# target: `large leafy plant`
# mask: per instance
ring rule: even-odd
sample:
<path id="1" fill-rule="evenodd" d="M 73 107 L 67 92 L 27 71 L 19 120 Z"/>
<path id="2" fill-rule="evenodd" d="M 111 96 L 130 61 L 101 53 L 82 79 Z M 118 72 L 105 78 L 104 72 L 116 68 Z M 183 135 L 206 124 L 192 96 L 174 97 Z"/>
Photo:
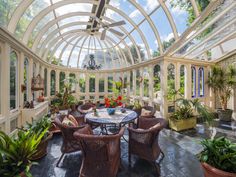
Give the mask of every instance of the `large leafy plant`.
<path id="1" fill-rule="evenodd" d="M 45 116 L 40 119 L 36 121 L 32 121 L 32 123 L 28 123 L 28 121 L 26 127 L 24 128 L 27 132 L 29 130 L 33 132 L 33 133 L 40 134 L 40 135 L 44 133 L 46 134 L 49 129 L 51 126 L 51 119 L 49 117 Z"/>
<path id="2" fill-rule="evenodd" d="M 211 74 L 209 75 L 207 83 L 209 87 L 213 89 L 214 93 L 218 96 L 221 104 L 222 109 L 225 110 L 227 109 L 227 104 L 232 94 L 232 90 L 236 87 L 236 68 L 232 65 L 230 65 L 226 68 L 225 68 L 218 66 L 214 66 L 213 65 Z"/>
<path id="3" fill-rule="evenodd" d="M 19 176 L 20 173 L 24 171 L 27 177 L 31 177 L 32 176 L 29 171 L 30 167 L 32 164 L 31 160 L 37 149 L 37 147 L 41 141 L 41 140 L 45 133 L 44 130 L 41 134 L 37 133 L 33 133 L 33 132 L 29 130 L 27 131 L 19 130 L 17 136 L 15 137 L 10 137 L 4 133 L 5 132 L 0 131 L 0 172 L 1 176 L 8 177 L 15 177 Z"/>
<path id="4" fill-rule="evenodd" d="M 210 139 L 206 139 L 201 142 L 201 145 L 202 143 L 204 149 L 203 150 L 199 155 L 199 158 L 201 162 L 204 162 L 216 168 L 227 172 L 236 173 L 236 144 L 232 142 L 224 137 L 219 137 L 221 138 Z"/>

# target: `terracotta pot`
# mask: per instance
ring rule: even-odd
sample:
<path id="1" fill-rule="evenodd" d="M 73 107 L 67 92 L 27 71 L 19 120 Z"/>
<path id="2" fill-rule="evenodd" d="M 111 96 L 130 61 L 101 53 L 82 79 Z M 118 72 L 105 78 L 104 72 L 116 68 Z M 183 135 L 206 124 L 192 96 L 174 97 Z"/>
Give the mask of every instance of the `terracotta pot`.
<path id="1" fill-rule="evenodd" d="M 201 163 L 202 166 L 204 171 L 204 176 L 207 177 L 236 177 L 236 173 L 231 173 L 220 170 L 213 167 L 206 163 Z"/>

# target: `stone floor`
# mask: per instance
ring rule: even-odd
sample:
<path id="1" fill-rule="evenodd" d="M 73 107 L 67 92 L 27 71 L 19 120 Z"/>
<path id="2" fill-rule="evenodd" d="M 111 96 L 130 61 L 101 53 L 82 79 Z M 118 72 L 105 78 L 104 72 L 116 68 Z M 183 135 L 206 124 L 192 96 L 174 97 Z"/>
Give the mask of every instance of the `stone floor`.
<path id="1" fill-rule="evenodd" d="M 161 172 L 161 177 L 203 177 L 203 172 L 200 166 L 200 164 L 196 156 L 202 149 L 198 139 L 174 132 L 170 130 L 166 129 L 160 134 L 160 145 L 166 155 L 160 166 Z M 61 154 L 60 147 L 62 142 L 61 135 L 57 134 L 59 135 L 54 135 L 53 139 L 50 142 L 48 148 L 48 155 L 39 161 L 38 165 L 32 167 L 32 173 L 34 177 L 78 177 L 81 164 L 82 157 L 80 152 L 69 154 L 65 156 L 60 165 L 60 169 L 56 167 L 56 163 Z M 122 155 L 121 153 L 123 169 L 118 173 L 117 177 L 158 177 L 154 167 L 147 162 L 143 160 L 136 157 L 132 157 L 132 166 L 130 169 L 128 166 L 128 161 L 127 144 L 123 139 L 121 145 L 122 151 Z"/>
<path id="2" fill-rule="evenodd" d="M 196 129 L 189 130 L 179 133 L 166 129 L 161 132 L 159 140 L 160 140 L 160 145 L 165 154 L 165 157 L 160 166 L 161 173 L 161 177 L 203 177 L 203 172 L 200 166 L 200 164 L 196 156 L 202 149 L 200 142 L 203 138 L 207 138 L 209 135 L 209 131 L 204 124 L 198 124 Z M 37 165 L 32 167 L 32 173 L 34 177 L 78 177 L 81 164 L 82 158 L 81 152 L 74 153 L 66 155 L 62 161 L 59 168 L 56 167 L 56 163 L 59 158 L 61 154 L 60 149 L 62 141 L 61 135 L 57 133 L 50 142 L 48 148 L 48 155 L 39 161 Z M 157 177 L 157 175 L 154 167 L 147 162 L 136 157 L 132 157 L 132 166 L 130 169 L 128 166 L 128 155 L 127 150 L 128 146 L 126 142 L 122 139 L 121 144 L 122 154 L 121 154 L 123 169 L 118 173 L 117 177 Z M 223 136 L 227 137 L 236 143 L 236 121 L 228 122 L 222 122 L 218 120 L 215 120 L 215 137 Z M 128 138 L 126 132 L 125 138 Z"/>

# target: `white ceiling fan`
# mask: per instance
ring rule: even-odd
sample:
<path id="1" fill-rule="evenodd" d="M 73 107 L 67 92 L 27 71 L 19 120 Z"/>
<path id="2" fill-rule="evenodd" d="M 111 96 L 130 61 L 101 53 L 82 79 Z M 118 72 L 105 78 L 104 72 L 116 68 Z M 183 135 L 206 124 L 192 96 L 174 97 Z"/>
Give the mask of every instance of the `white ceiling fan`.
<path id="1" fill-rule="evenodd" d="M 96 20 L 100 26 L 100 28 L 103 28 L 103 31 L 102 31 L 100 39 L 103 40 L 105 39 L 107 30 L 116 35 L 120 37 L 123 37 L 124 35 L 124 34 L 112 28 L 115 27 L 124 25 L 127 23 L 124 20 L 116 22 L 109 24 L 107 24 L 103 22 L 98 18 L 97 17 L 93 17 L 95 21 Z"/>

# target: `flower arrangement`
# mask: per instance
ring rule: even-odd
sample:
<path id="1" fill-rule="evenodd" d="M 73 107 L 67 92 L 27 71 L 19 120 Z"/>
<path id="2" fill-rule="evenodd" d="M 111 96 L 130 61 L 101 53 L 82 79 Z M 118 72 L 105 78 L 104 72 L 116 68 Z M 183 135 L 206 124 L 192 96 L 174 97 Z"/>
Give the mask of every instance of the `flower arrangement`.
<path id="1" fill-rule="evenodd" d="M 116 99 L 112 98 L 108 99 L 110 98 L 105 98 L 105 107 L 108 108 L 114 108 L 118 106 L 122 106 L 122 96 L 118 96 Z"/>

